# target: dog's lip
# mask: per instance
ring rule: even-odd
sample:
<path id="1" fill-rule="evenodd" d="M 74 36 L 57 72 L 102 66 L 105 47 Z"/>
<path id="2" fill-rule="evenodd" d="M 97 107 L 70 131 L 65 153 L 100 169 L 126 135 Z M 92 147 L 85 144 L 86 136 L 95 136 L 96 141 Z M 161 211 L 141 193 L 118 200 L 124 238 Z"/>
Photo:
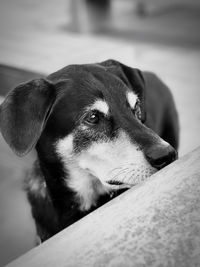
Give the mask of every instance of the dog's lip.
<path id="1" fill-rule="evenodd" d="M 121 185 L 125 183 L 118 181 L 114 180 L 110 180 L 106 182 L 109 184 L 114 185 Z"/>
<path id="2" fill-rule="evenodd" d="M 108 186 L 113 189 L 119 190 L 120 189 L 126 189 L 131 188 L 131 185 L 129 184 L 114 180 L 108 180 L 110 181 L 106 181 L 107 186 Z"/>

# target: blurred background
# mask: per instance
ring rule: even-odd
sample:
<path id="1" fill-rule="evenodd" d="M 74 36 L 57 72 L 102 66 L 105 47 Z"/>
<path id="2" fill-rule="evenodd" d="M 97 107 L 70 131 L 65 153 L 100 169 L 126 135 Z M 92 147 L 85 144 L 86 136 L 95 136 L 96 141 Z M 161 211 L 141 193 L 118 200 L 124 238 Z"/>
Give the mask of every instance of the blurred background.
<path id="1" fill-rule="evenodd" d="M 58 0 L 0 0 L 0 103 L 8 91 L 13 88 L 19 83 L 37 77 L 44 76 L 69 64 L 92 63 L 112 58 L 134 67 L 152 71 L 158 74 L 171 89 L 179 112 L 181 133 L 179 155 L 182 156 L 200 145 L 199 133 L 200 129 L 200 92 L 199 88 L 200 80 L 200 1 L 195 0 Z M 35 230 L 26 197 L 22 189 L 22 182 L 25 170 L 29 168 L 35 156 L 34 152 L 24 158 L 16 158 L 0 136 L 0 267 L 32 248 L 35 240 Z"/>

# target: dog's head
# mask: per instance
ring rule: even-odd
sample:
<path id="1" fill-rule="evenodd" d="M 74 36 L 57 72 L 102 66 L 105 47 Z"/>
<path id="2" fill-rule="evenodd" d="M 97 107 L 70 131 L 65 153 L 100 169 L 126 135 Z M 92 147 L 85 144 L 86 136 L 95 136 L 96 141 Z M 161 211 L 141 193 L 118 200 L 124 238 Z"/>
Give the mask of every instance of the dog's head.
<path id="1" fill-rule="evenodd" d="M 174 160 L 176 156 L 175 150 L 155 133 L 144 125 L 145 117 L 144 80 L 142 74 L 139 70 L 131 68 L 113 60 L 109 60 L 98 64 L 69 66 L 51 75 L 45 79 L 34 80 L 20 85 L 8 94 L 0 110 L 0 124 L 2 133 L 6 141 L 15 152 L 20 155 L 27 154 L 35 145 L 40 159 L 49 164 L 59 160 L 62 164 L 65 174 L 63 178 L 67 187 L 74 191 L 80 201 L 81 210 L 88 210 L 95 205 L 100 195 L 111 194 L 115 191 L 133 186 L 144 180 L 159 169 Z"/>

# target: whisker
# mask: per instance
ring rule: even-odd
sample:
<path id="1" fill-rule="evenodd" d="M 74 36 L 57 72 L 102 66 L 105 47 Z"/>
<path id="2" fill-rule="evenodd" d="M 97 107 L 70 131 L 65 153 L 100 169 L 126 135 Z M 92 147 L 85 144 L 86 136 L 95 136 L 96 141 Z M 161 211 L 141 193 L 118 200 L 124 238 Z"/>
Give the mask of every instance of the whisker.
<path id="1" fill-rule="evenodd" d="M 121 174 L 125 173 L 128 168 L 124 169 L 123 169 L 116 174 L 116 175 L 112 177 L 112 180 L 115 180 L 115 178 L 120 176 Z"/>
<path id="2" fill-rule="evenodd" d="M 115 171 L 117 170 L 121 170 L 122 168 L 123 167 L 118 167 L 113 169 L 107 174 L 110 175 Z"/>
<path id="3" fill-rule="evenodd" d="M 123 182 L 125 182 L 129 181 L 129 180 L 131 176 L 126 180 L 127 177 L 131 172 L 132 174 L 134 169 L 131 169 L 131 170 L 127 172 L 123 180 Z"/>

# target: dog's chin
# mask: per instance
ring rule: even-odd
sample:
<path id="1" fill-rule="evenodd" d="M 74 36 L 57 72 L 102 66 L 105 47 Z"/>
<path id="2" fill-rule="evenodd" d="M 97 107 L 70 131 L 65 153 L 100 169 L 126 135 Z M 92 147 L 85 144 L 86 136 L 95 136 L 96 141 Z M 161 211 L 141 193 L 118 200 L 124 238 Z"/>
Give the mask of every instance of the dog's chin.
<path id="1" fill-rule="evenodd" d="M 130 187 L 124 187 L 126 186 L 122 187 L 120 189 L 120 187 L 112 189 L 111 190 L 109 193 L 109 198 L 112 199 L 118 196 L 128 190 Z"/>
<path id="2" fill-rule="evenodd" d="M 114 198 L 124 192 L 132 187 L 130 184 L 126 184 L 118 181 L 110 180 L 112 181 L 107 181 L 105 184 L 106 187 L 109 193 L 108 192 L 110 199 Z"/>

